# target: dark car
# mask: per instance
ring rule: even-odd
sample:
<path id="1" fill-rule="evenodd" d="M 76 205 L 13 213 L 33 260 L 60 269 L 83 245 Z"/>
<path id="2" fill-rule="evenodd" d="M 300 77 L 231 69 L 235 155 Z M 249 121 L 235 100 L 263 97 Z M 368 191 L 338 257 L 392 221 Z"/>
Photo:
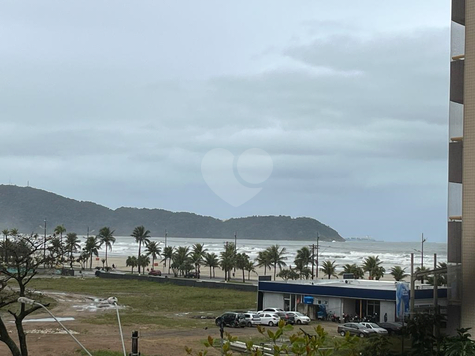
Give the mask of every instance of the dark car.
<path id="1" fill-rule="evenodd" d="M 377 324 L 379 325 L 379 326 L 387 330 L 389 335 L 395 334 L 400 335 L 402 332 L 402 325 L 401 323 L 393 322 L 382 322 Z"/>
<path id="2" fill-rule="evenodd" d="M 187 273 L 186 273 L 184 277 L 187 278 L 196 278 L 198 277 L 196 272 L 189 272 Z"/>
<path id="3" fill-rule="evenodd" d="M 279 311 L 274 313 L 280 317 L 280 319 L 285 321 L 286 324 L 291 324 L 291 325 L 295 324 L 295 316 L 284 311 Z"/>
<path id="4" fill-rule="evenodd" d="M 152 269 L 148 274 L 152 276 L 161 276 L 162 274 L 160 270 L 156 270 Z"/>
<path id="5" fill-rule="evenodd" d="M 352 335 L 356 335 L 360 337 L 364 337 L 375 336 L 378 334 L 373 330 L 368 328 L 358 323 L 346 323 L 339 326 L 338 325 L 337 332 L 342 336 L 346 336 L 344 335 L 348 332 Z"/>
<path id="6" fill-rule="evenodd" d="M 218 327 L 222 322 L 225 326 L 232 327 L 245 327 L 246 325 L 246 321 L 244 315 L 245 314 L 233 312 L 226 312 L 220 316 L 215 319 L 215 322 Z"/>

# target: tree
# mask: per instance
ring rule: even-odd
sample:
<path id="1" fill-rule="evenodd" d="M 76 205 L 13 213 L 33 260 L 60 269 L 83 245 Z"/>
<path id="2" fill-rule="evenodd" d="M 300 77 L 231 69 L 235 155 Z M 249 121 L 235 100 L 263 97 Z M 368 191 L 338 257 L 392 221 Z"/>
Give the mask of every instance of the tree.
<path id="1" fill-rule="evenodd" d="M 137 257 L 133 256 L 128 256 L 126 262 L 126 266 L 128 267 L 132 267 L 132 269 L 131 271 L 133 275 L 133 270 L 138 264 Z"/>
<path id="2" fill-rule="evenodd" d="M 336 268 L 335 261 L 331 261 L 327 260 L 322 263 L 322 267 L 320 269 L 324 274 L 328 276 L 328 279 L 330 279 L 332 275 L 333 276 L 337 278 L 338 278 L 337 274 L 336 273 Z"/>
<path id="3" fill-rule="evenodd" d="M 155 262 L 154 264 L 155 259 L 160 256 L 161 250 L 161 249 L 159 246 L 159 242 L 153 241 L 149 241 L 151 242 L 147 243 L 146 250 L 146 255 L 148 256 L 152 256 L 152 268 L 154 268 Z"/>
<path id="4" fill-rule="evenodd" d="M 165 267 L 167 264 L 167 259 L 168 261 L 168 274 L 170 273 L 170 269 L 171 261 L 174 253 L 174 249 L 172 246 L 168 246 L 164 248 L 162 256 L 164 257 L 161 261 L 165 263 Z"/>
<path id="5" fill-rule="evenodd" d="M 248 273 L 248 280 L 250 280 L 250 274 L 251 272 L 255 272 L 255 268 L 254 261 L 253 261 L 249 259 L 246 264 L 245 269 Z"/>
<path id="6" fill-rule="evenodd" d="M 89 268 L 92 269 L 93 254 L 94 255 L 98 258 L 99 254 L 100 242 L 96 236 L 88 236 L 86 240 L 85 245 L 83 249 L 88 255 L 89 256 L 90 264 Z"/>
<path id="7" fill-rule="evenodd" d="M 447 273 L 442 273 L 444 274 L 438 274 L 437 277 L 437 284 L 438 286 L 442 286 L 447 285 Z M 428 284 L 433 285 L 434 285 L 434 280 L 435 280 L 434 276 L 428 276 L 427 280 Z M 440 268 L 447 268 L 447 263 L 443 262 L 439 262 L 437 267 Z"/>
<path id="8" fill-rule="evenodd" d="M 150 264 L 150 259 L 149 257 L 145 255 L 141 255 L 137 260 L 137 264 L 138 268 L 142 267 L 143 272 L 144 271 L 146 267 Z"/>
<path id="9" fill-rule="evenodd" d="M 406 268 L 402 268 L 399 266 L 395 266 L 391 268 L 391 272 L 390 273 L 393 277 L 395 281 L 400 281 L 410 275 L 406 273 L 405 272 Z"/>
<path id="10" fill-rule="evenodd" d="M 235 264 L 236 268 L 242 270 L 242 275 L 243 283 L 245 283 L 245 270 L 250 260 L 248 255 L 244 253 L 238 253 L 236 256 L 236 262 Z"/>
<path id="11" fill-rule="evenodd" d="M 48 249 L 51 256 L 57 261 L 62 263 L 63 261 L 64 249 L 62 244 L 59 238 L 58 237 L 54 237 L 50 242 Z"/>
<path id="12" fill-rule="evenodd" d="M 60 235 L 60 240 L 61 246 L 63 243 L 63 233 L 67 232 L 66 231 L 66 228 L 62 225 L 58 225 L 54 230 L 54 234 L 56 235 Z"/>
<path id="13" fill-rule="evenodd" d="M 32 234 L 31 236 L 23 236 L 22 239 L 13 240 L 8 243 L 8 263 L 2 263 L 0 266 L 0 308 L 4 308 L 16 303 L 19 297 L 32 297 L 32 294 L 27 290 L 27 286 L 31 279 L 36 275 L 38 267 L 46 263 L 53 264 L 55 263 L 49 255 L 45 260 L 43 252 L 44 241 L 37 236 Z M 23 328 L 23 320 L 29 315 L 41 307 L 38 305 L 29 306 L 25 304 L 20 305 L 7 311 L 13 316 L 17 333 L 15 337 L 11 336 L 7 329 L 4 318 L 4 314 L 0 312 L 0 341 L 6 344 L 13 356 L 28 356 L 27 340 L 27 336 Z M 34 299 L 41 298 L 41 295 L 35 294 Z"/>
<path id="14" fill-rule="evenodd" d="M 343 271 L 338 274 L 341 275 L 342 275 L 346 273 L 352 273 L 354 277 L 354 279 L 360 279 L 364 278 L 364 271 L 362 267 L 358 266 L 355 264 L 345 264 L 343 267 Z"/>
<path id="15" fill-rule="evenodd" d="M 210 278 L 214 278 L 215 276 L 215 267 L 219 267 L 219 261 L 218 256 L 214 253 L 206 253 L 204 256 L 204 266 L 210 268 Z"/>
<path id="16" fill-rule="evenodd" d="M 235 267 L 236 257 L 236 251 L 234 243 L 227 243 L 225 246 L 225 250 L 220 253 L 220 265 L 225 275 L 225 280 L 229 281 L 231 276 L 230 275 L 230 271 Z"/>
<path id="17" fill-rule="evenodd" d="M 70 267 L 73 268 L 73 260 L 74 262 L 73 256 L 73 252 L 77 251 L 80 247 L 79 241 L 80 241 L 76 233 L 72 232 L 67 234 L 66 239 L 65 248 L 69 253 Z"/>
<path id="18" fill-rule="evenodd" d="M 193 250 L 191 254 L 191 258 L 193 265 L 194 263 L 196 274 L 197 274 L 197 278 L 200 278 L 200 267 L 203 261 L 204 255 L 205 255 L 207 250 L 204 246 L 203 244 L 198 243 L 194 245 L 193 246 Z"/>
<path id="19" fill-rule="evenodd" d="M 300 278 L 300 274 L 294 270 L 292 269 L 283 269 L 276 275 L 286 281 L 290 279 L 291 280 L 295 280 Z"/>
<path id="20" fill-rule="evenodd" d="M 271 260 L 270 262 L 270 257 L 267 250 L 262 251 L 258 252 L 258 256 L 256 257 L 257 267 L 264 267 L 264 275 L 266 275 L 267 269 L 268 268 L 270 269 L 272 265 Z"/>
<path id="21" fill-rule="evenodd" d="M 116 240 L 114 236 L 113 237 L 114 231 L 115 230 L 111 230 L 110 227 L 104 227 L 99 230 L 99 235 L 98 233 L 97 237 L 100 242 L 100 246 L 105 245 L 105 262 L 107 267 L 108 267 L 108 263 L 107 256 L 108 249 L 112 250 L 112 246 L 115 242 Z"/>
<path id="22" fill-rule="evenodd" d="M 297 267 L 297 269 L 301 272 L 305 271 L 308 266 L 308 265 L 311 261 L 313 266 L 313 258 L 312 253 L 309 248 L 309 247 L 305 246 L 300 249 L 297 252 L 296 258 L 295 258 L 294 262 Z"/>
<path id="23" fill-rule="evenodd" d="M 426 272 L 430 270 L 428 268 L 424 266 L 425 267 L 416 267 L 415 273 L 416 271 L 416 273 L 421 272 Z M 422 275 L 422 276 L 419 277 L 419 278 L 422 284 L 423 283 L 424 283 L 425 278 L 426 277 Z"/>
<path id="24" fill-rule="evenodd" d="M 184 246 L 179 246 L 174 252 L 172 258 L 172 262 L 171 266 L 174 271 L 175 277 L 178 273 L 181 275 L 185 275 L 193 269 L 190 257 L 191 252 L 188 246 L 182 247 Z"/>
<path id="25" fill-rule="evenodd" d="M 384 276 L 385 271 L 384 267 L 381 266 L 382 262 L 379 258 L 379 256 L 368 256 L 370 257 L 366 257 L 363 261 L 363 269 L 364 271 L 369 273 L 369 279 L 371 280 L 375 279 L 379 280 L 380 278 Z"/>
<path id="26" fill-rule="evenodd" d="M 270 261 L 273 266 L 274 270 L 274 281 L 276 277 L 276 273 L 277 265 L 281 271 L 283 266 L 286 266 L 285 260 L 287 260 L 287 257 L 283 255 L 287 252 L 285 247 L 280 248 L 279 245 L 272 245 L 267 249 Z"/>
<path id="27" fill-rule="evenodd" d="M 138 260 L 140 259 L 141 253 L 141 246 L 142 244 L 146 244 L 150 242 L 149 237 L 150 239 L 150 232 L 149 230 L 145 230 L 145 226 L 138 226 L 136 227 L 135 227 L 131 235 L 131 236 L 135 238 L 136 242 L 139 244 L 138 255 Z M 141 271 L 141 266 L 139 263 L 138 268 L 138 272 L 140 275 Z"/>

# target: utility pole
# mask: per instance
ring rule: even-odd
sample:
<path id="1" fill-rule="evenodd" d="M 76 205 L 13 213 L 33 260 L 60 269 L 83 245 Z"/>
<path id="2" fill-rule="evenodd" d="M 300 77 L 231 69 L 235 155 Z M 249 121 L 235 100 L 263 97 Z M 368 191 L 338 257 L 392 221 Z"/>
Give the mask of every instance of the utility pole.
<path id="1" fill-rule="evenodd" d="M 318 280 L 319 267 L 318 269 L 319 263 L 319 234 L 317 231 L 317 247 L 316 264 L 316 276 Z"/>
<path id="2" fill-rule="evenodd" d="M 412 320 L 414 317 L 415 297 L 415 287 L 414 268 L 414 253 L 411 253 L 411 276 L 410 295 L 410 319 Z"/>
<path id="3" fill-rule="evenodd" d="M 312 282 L 314 279 L 314 273 L 315 257 L 315 244 L 312 244 L 312 272 L 311 270 L 312 276 Z M 318 270 L 318 265 L 317 268 Z"/>
<path id="4" fill-rule="evenodd" d="M 422 270 L 424 266 L 423 266 L 424 250 L 424 242 L 426 242 L 426 239 L 424 239 L 424 236 L 422 232 L 421 239 L 421 268 Z"/>

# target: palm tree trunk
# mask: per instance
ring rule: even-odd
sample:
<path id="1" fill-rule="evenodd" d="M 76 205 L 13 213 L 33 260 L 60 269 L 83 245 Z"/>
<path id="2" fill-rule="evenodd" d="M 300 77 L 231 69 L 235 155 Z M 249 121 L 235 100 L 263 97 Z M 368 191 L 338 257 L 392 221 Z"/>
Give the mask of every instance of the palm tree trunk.
<path id="1" fill-rule="evenodd" d="M 242 269 L 243 275 L 243 283 L 245 283 L 245 271 L 246 270 Z"/>
<path id="2" fill-rule="evenodd" d="M 276 264 L 274 264 L 274 282 L 276 279 Z"/>
<path id="3" fill-rule="evenodd" d="M 141 251 L 141 241 L 139 241 L 139 245 L 138 256 L 138 262 L 140 257 Z M 138 266 L 138 273 L 140 276 L 141 271 L 140 264 Z"/>
<path id="4" fill-rule="evenodd" d="M 106 263 L 106 267 L 108 267 L 107 251 L 108 250 L 107 245 L 106 247 L 106 251 L 105 255 Z"/>
<path id="5" fill-rule="evenodd" d="M 210 274 L 209 275 L 211 279 L 212 277 L 212 268 L 210 265 Z"/>

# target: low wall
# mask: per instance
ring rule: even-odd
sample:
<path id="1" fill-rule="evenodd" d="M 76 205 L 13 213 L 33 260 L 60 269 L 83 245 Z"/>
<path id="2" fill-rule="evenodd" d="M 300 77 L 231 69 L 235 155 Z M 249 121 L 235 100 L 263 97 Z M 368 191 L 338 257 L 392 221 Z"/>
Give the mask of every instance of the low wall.
<path id="1" fill-rule="evenodd" d="M 192 279 L 178 278 L 163 276 L 134 275 L 130 274 L 121 274 L 117 273 L 96 271 L 96 276 L 101 278 L 131 280 L 136 280 L 159 283 L 166 283 L 183 286 L 208 288 L 227 289 L 252 292 L 257 292 L 257 286 L 250 283 L 248 284 L 227 283 L 223 281 L 204 281 L 197 279 Z"/>

